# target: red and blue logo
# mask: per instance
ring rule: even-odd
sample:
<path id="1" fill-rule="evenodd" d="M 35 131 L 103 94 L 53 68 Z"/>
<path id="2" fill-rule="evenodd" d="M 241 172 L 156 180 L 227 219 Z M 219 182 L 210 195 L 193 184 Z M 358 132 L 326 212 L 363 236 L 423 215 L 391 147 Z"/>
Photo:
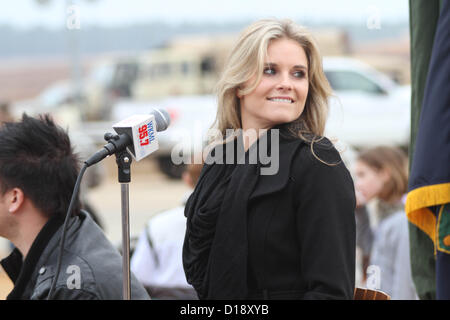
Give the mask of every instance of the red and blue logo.
<path id="1" fill-rule="evenodd" d="M 142 125 L 138 130 L 139 132 L 139 140 L 140 146 L 144 146 L 148 145 L 153 141 L 155 140 L 155 136 L 153 122 L 151 121 L 147 124 Z"/>

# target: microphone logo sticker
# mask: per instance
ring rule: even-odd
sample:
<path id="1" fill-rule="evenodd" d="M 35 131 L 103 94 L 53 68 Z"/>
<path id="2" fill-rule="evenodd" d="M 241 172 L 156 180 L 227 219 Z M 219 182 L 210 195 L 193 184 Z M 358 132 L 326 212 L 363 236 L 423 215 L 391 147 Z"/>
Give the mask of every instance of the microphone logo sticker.
<path id="1" fill-rule="evenodd" d="M 139 140 L 140 146 L 145 146 L 154 141 L 155 137 L 154 129 L 152 120 L 147 124 L 145 124 L 140 127 L 139 127 L 138 131 L 139 135 Z"/>
<path id="2" fill-rule="evenodd" d="M 159 149 L 157 133 L 157 125 L 154 115 L 150 114 L 151 115 L 134 115 L 126 119 L 121 121 L 113 126 L 114 130 L 119 134 L 125 133 L 133 140 L 131 145 L 126 148 L 137 162 Z"/>

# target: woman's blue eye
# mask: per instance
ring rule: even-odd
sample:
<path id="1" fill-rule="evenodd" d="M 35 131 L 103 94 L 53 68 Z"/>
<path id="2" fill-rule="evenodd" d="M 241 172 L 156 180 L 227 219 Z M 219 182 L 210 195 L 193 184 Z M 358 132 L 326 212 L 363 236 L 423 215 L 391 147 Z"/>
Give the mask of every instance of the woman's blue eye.
<path id="1" fill-rule="evenodd" d="M 303 71 L 296 71 L 295 73 L 294 71 L 294 76 L 300 78 L 304 78 L 305 76 L 305 72 Z"/>
<path id="2" fill-rule="evenodd" d="M 272 75 L 276 73 L 274 69 L 272 68 L 265 68 L 264 70 L 264 74 L 267 74 Z"/>

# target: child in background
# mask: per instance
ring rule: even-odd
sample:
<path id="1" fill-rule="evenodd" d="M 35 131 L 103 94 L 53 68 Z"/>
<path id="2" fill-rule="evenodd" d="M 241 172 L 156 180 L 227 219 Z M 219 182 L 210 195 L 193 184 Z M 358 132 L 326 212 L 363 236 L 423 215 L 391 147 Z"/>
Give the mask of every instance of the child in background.
<path id="1" fill-rule="evenodd" d="M 358 235 L 362 238 L 373 239 L 371 247 L 369 265 L 367 277 L 368 285 L 373 284 L 380 290 L 390 295 L 392 299 L 409 300 L 417 298 L 411 274 L 409 239 L 407 218 L 404 209 L 403 197 L 407 191 L 407 156 L 402 150 L 391 147 L 380 146 L 366 150 L 360 153 L 355 164 L 355 184 L 357 203 L 357 208 L 363 206 L 373 199 L 379 200 L 377 213 L 378 221 L 376 228 L 373 232 L 370 228 L 366 228 L 367 232 L 373 234 Z M 368 221 L 368 219 L 360 219 L 360 221 Z"/>

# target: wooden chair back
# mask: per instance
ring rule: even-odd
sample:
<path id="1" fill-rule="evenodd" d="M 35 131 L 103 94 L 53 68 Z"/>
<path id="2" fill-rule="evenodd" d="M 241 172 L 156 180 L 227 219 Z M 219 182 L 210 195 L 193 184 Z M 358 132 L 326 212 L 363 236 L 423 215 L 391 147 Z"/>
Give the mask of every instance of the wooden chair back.
<path id="1" fill-rule="evenodd" d="M 354 300 L 389 300 L 391 299 L 389 295 L 379 290 L 375 290 L 364 288 L 355 288 L 354 295 Z"/>

